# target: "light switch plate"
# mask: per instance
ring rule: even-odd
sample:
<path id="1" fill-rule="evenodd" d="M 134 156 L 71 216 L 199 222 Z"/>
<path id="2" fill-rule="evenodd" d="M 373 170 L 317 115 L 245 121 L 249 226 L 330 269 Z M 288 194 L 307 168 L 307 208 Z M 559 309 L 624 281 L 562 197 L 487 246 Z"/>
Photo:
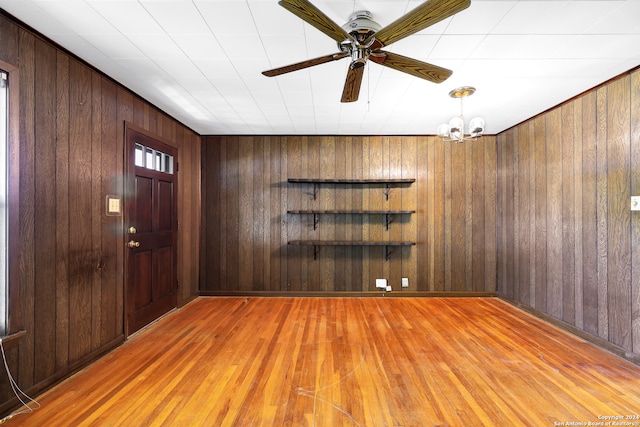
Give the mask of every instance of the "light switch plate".
<path id="1" fill-rule="evenodd" d="M 387 285 L 387 280 L 385 279 L 376 279 L 376 288 L 381 288 L 386 289 Z"/>
<path id="2" fill-rule="evenodd" d="M 121 199 L 119 196 L 111 195 L 106 195 L 106 215 L 111 216 L 120 216 L 122 212 L 121 209 L 122 208 L 121 203 Z"/>
<path id="3" fill-rule="evenodd" d="M 409 279 L 405 277 L 404 276 L 401 280 L 401 284 L 403 288 L 409 287 Z"/>

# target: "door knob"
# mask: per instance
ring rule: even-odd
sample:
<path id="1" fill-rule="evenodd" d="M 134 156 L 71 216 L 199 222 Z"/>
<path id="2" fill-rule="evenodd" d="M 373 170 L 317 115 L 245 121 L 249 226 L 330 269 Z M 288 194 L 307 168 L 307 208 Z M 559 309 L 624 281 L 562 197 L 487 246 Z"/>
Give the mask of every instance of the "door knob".
<path id="1" fill-rule="evenodd" d="M 135 234 L 137 231 L 135 227 L 131 226 L 128 230 L 129 234 Z"/>
<path id="2" fill-rule="evenodd" d="M 128 246 L 131 248 L 138 248 L 140 246 L 140 242 L 132 240 L 128 242 Z"/>

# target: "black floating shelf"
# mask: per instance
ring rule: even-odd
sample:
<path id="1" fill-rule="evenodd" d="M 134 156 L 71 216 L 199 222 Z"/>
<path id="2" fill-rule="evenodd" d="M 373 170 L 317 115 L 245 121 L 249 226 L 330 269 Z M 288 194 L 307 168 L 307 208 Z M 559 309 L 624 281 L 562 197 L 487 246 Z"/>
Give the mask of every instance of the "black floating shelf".
<path id="1" fill-rule="evenodd" d="M 403 246 L 411 246 L 416 245 L 416 242 L 402 241 L 338 241 L 316 240 L 292 240 L 287 243 L 291 245 L 314 246 L 314 261 L 317 257 L 318 249 L 319 246 L 385 246 L 385 259 L 388 260 L 393 250 L 393 248 Z"/>
<path id="2" fill-rule="evenodd" d="M 370 214 L 385 215 L 385 221 L 386 229 L 389 230 L 389 224 L 392 222 L 391 217 L 393 215 L 412 214 L 416 212 L 415 210 L 288 210 L 288 214 L 314 214 L 313 229 L 315 230 L 319 221 L 318 215 L 323 214 Z"/>
<path id="3" fill-rule="evenodd" d="M 415 213 L 415 210 L 289 210 L 288 213 L 293 214 L 411 214 Z"/>
<path id="4" fill-rule="evenodd" d="M 389 198 L 390 187 L 393 185 L 410 184 L 416 181 L 414 178 L 407 179 L 403 178 L 395 179 L 374 178 L 356 179 L 331 179 L 309 178 L 289 178 L 288 183 L 298 183 L 313 184 L 313 200 L 316 200 L 318 186 L 321 184 L 384 184 L 386 187 L 385 195 L 387 201 Z"/>
<path id="5" fill-rule="evenodd" d="M 372 178 L 360 179 L 330 179 L 308 178 L 289 178 L 287 182 L 294 183 L 318 183 L 341 184 L 407 184 L 415 182 L 415 179 L 403 179 L 405 178 L 397 179 L 376 179 Z"/>

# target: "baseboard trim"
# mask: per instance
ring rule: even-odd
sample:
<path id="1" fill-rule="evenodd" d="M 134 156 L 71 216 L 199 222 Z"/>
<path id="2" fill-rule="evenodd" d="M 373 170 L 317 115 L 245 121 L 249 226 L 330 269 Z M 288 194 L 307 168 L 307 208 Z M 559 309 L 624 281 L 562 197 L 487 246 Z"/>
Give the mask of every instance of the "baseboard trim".
<path id="1" fill-rule="evenodd" d="M 636 365 L 640 365 L 640 355 L 628 352 L 616 345 L 599 337 L 595 336 L 576 327 L 535 309 L 527 305 L 500 294 L 497 294 L 499 299 L 527 313 L 556 327 L 580 338 Z"/>
<path id="2" fill-rule="evenodd" d="M 115 348 L 122 344 L 125 340 L 124 335 L 120 335 L 83 357 L 73 362 L 66 367 L 58 371 L 53 375 L 25 390 L 25 393 L 30 396 L 35 396 L 51 388 L 69 377 L 100 358 Z M 0 415 L 5 416 L 19 408 L 21 404 L 17 398 L 14 397 L 0 405 Z"/>
<path id="3" fill-rule="evenodd" d="M 332 291 L 293 291 L 289 292 L 275 291 L 204 291 L 200 290 L 200 297 L 284 297 L 324 297 L 328 298 L 339 297 L 366 297 L 405 298 L 434 297 L 443 298 L 466 297 L 497 297 L 498 293 L 492 292 L 410 292 L 406 291 L 378 292 L 373 291 L 357 292 L 346 291 L 342 292 Z"/>

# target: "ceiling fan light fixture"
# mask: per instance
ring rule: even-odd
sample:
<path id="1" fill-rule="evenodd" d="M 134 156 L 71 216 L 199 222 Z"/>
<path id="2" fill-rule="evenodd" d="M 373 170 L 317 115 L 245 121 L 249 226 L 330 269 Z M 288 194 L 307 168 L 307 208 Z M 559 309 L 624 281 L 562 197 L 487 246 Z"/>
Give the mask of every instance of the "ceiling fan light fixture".
<path id="1" fill-rule="evenodd" d="M 460 115 L 451 119 L 448 124 L 442 124 L 437 127 L 437 135 L 445 141 L 452 141 L 458 143 L 472 139 L 476 139 L 482 136 L 485 126 L 485 122 L 483 118 L 479 117 L 475 117 L 469 124 L 469 134 L 465 135 L 464 130 L 463 99 L 474 94 L 476 90 L 473 86 L 463 86 L 449 91 L 449 96 L 453 98 L 460 99 Z"/>

